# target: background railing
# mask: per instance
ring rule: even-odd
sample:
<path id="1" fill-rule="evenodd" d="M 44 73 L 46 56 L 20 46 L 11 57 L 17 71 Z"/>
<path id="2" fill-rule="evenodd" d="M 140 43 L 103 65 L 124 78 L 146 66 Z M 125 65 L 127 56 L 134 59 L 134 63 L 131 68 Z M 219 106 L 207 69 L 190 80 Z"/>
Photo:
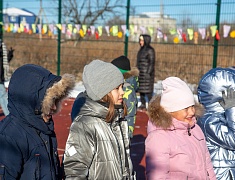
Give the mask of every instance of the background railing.
<path id="1" fill-rule="evenodd" d="M 84 65 L 95 59 L 101 59 L 106 61 L 110 61 L 116 57 L 125 54 L 129 57 L 132 66 L 135 66 L 137 53 L 139 49 L 138 38 L 141 33 L 151 34 L 152 39 L 152 45 L 156 52 L 156 81 L 161 80 L 169 76 L 177 76 L 191 83 L 197 84 L 202 75 L 212 68 L 217 66 L 226 67 L 235 65 L 235 15 L 234 11 L 235 7 L 235 2 L 231 0 L 200 0 L 196 1 L 188 0 L 161 0 L 157 1 L 153 0 L 106 0 L 99 4 L 94 4 L 94 1 L 86 0 L 82 1 L 68 0 L 59 1 L 51 0 L 37 1 L 39 0 L 3 0 L 1 5 L 4 10 L 2 21 L 3 33 L 2 37 L 8 48 L 12 47 L 15 49 L 14 58 L 11 63 L 11 71 L 26 63 L 34 63 L 45 67 L 55 73 L 60 74 L 67 72 L 75 74 L 78 80 L 81 80 L 81 76 Z M 17 14 L 17 12 L 10 14 L 11 7 L 20 8 L 25 8 L 26 10 L 35 13 L 32 18 Z M 14 18 L 19 22 L 13 22 Z"/>

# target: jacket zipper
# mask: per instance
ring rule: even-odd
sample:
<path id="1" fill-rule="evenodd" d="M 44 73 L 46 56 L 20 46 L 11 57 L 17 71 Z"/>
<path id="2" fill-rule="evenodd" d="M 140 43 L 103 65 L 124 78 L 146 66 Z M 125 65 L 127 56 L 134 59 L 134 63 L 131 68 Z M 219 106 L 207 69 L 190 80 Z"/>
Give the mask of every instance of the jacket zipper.
<path id="1" fill-rule="evenodd" d="M 119 157 L 121 169 L 122 175 L 123 173 L 123 167 L 121 158 L 121 154 L 120 145 L 118 140 L 114 132 L 113 131 L 112 126 L 111 128 L 112 124 L 113 123 L 110 123 L 110 127 L 113 134 L 116 140 L 118 148 L 119 153 Z"/>

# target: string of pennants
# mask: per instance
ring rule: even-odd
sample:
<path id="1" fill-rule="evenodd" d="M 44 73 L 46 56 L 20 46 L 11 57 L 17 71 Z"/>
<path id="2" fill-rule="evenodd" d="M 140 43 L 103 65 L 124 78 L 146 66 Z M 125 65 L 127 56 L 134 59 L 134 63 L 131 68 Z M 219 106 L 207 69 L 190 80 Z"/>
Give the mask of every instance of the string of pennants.
<path id="1" fill-rule="evenodd" d="M 198 32 L 193 29 L 188 27 L 187 32 L 185 32 L 180 28 L 171 29 L 167 32 L 163 32 L 160 28 L 149 27 L 134 25 L 130 25 L 128 30 L 125 25 L 117 26 L 119 25 L 109 26 L 91 26 L 76 24 L 75 25 L 69 24 L 30 24 L 32 25 L 26 24 L 21 24 L 15 23 L 5 24 L 1 23 L 3 26 L 3 30 L 6 32 L 21 33 L 36 34 L 34 33 L 41 34 L 46 34 L 50 36 L 56 35 L 58 32 L 58 28 L 60 29 L 62 34 L 66 34 L 68 37 L 78 33 L 82 38 L 86 36 L 94 36 L 97 40 L 104 34 L 103 29 L 104 28 L 106 35 L 111 36 L 116 36 L 121 39 L 124 36 L 131 36 L 135 35 L 139 33 L 144 34 L 149 34 L 150 36 L 157 35 L 157 38 L 162 38 L 166 42 L 168 42 L 168 36 L 171 35 L 174 37 L 173 40 L 174 43 L 185 42 L 188 40 L 194 40 L 194 43 L 197 44 L 199 38 L 209 40 L 210 37 L 214 37 L 219 41 L 222 34 L 225 39 L 229 36 L 232 38 L 235 38 L 235 30 L 231 30 L 231 26 L 227 25 L 223 25 L 223 34 L 218 31 L 216 25 L 210 26 L 210 28 L 198 28 Z"/>

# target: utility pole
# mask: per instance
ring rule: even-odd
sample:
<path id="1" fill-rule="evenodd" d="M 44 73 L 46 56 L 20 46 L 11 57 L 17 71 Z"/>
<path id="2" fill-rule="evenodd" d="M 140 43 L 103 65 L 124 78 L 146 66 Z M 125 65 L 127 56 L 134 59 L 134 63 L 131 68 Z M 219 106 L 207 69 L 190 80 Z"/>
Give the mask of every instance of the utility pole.
<path id="1" fill-rule="evenodd" d="M 3 39 L 3 0 L 0 0 L 0 39 Z"/>
<path id="2" fill-rule="evenodd" d="M 129 19 L 130 5 L 130 0 L 127 0 L 127 4 L 126 17 L 126 30 L 130 31 L 129 30 Z M 127 56 L 128 56 L 128 36 L 129 35 L 125 34 L 125 46 L 124 55 Z"/>
<path id="3" fill-rule="evenodd" d="M 57 74 L 59 77 L 60 73 L 60 61 L 61 45 L 61 30 L 58 28 L 57 27 L 58 31 L 57 44 L 58 44 L 57 49 L 57 61 L 58 59 L 57 66 Z M 58 8 L 58 16 L 59 14 L 58 19 L 58 24 L 61 24 L 61 17 L 62 1 L 60 0 L 57 2 L 59 3 Z"/>
<path id="4" fill-rule="evenodd" d="M 217 66 L 217 62 L 218 46 L 218 40 L 216 39 L 216 35 L 214 38 L 214 46 L 213 61 L 213 68 L 216 68 Z M 217 0 L 217 5 L 216 3 L 217 7 L 216 18 L 216 22 L 217 30 L 219 30 L 220 26 L 220 14 L 221 4 L 221 0 Z"/>
<path id="5" fill-rule="evenodd" d="M 37 18 L 36 16 L 35 25 L 39 24 L 38 23 L 39 16 L 40 18 L 40 23 L 42 29 L 42 16 L 43 14 L 47 24 L 48 22 L 46 15 L 42 6 L 42 0 L 40 0 L 40 7 L 39 12 Z M 40 35 L 40 41 L 42 38 L 42 34 L 40 29 L 40 33 L 39 37 Z"/>

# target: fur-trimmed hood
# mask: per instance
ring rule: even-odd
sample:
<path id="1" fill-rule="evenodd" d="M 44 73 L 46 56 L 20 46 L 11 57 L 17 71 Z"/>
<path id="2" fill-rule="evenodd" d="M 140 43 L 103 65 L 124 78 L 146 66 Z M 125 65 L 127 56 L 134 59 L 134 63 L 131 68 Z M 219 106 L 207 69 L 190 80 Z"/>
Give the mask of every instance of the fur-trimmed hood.
<path id="1" fill-rule="evenodd" d="M 10 81 L 8 91 L 8 107 L 10 114 L 14 116 L 23 122 L 29 124 L 39 130 L 47 133 L 48 129 L 47 126 L 43 120 L 42 114 L 48 114 L 51 106 L 54 101 L 58 106 L 58 102 L 66 97 L 75 84 L 75 79 L 73 75 L 69 75 L 57 76 L 53 74 L 49 71 L 43 67 L 31 64 L 27 64 L 18 68 L 13 74 Z"/>
<path id="2" fill-rule="evenodd" d="M 55 102 L 57 107 L 57 111 L 56 112 L 60 111 L 60 102 L 58 105 L 58 101 L 59 102 L 66 98 L 71 90 L 72 90 L 75 84 L 75 78 L 73 75 L 69 74 L 63 74 L 61 80 L 53 84 L 52 87 L 48 88 L 46 92 L 45 96 L 42 102 L 42 113 L 44 114 L 48 114 L 53 103 Z"/>
<path id="3" fill-rule="evenodd" d="M 125 80 L 126 79 L 127 79 L 133 76 L 138 77 L 139 75 L 139 71 L 137 67 L 132 67 L 131 70 L 123 74 Z"/>
<path id="4" fill-rule="evenodd" d="M 170 113 L 165 111 L 163 107 L 160 104 L 161 96 L 159 95 L 157 95 L 153 97 L 149 104 L 148 111 L 148 115 L 151 122 L 157 127 L 159 127 L 163 129 L 171 129 L 172 125 L 173 125 L 172 120 L 173 119 Z M 195 117 L 197 118 L 202 116 L 204 113 L 204 107 L 200 104 L 196 103 L 195 106 Z M 196 119 L 195 118 L 195 123 L 196 121 Z"/>

